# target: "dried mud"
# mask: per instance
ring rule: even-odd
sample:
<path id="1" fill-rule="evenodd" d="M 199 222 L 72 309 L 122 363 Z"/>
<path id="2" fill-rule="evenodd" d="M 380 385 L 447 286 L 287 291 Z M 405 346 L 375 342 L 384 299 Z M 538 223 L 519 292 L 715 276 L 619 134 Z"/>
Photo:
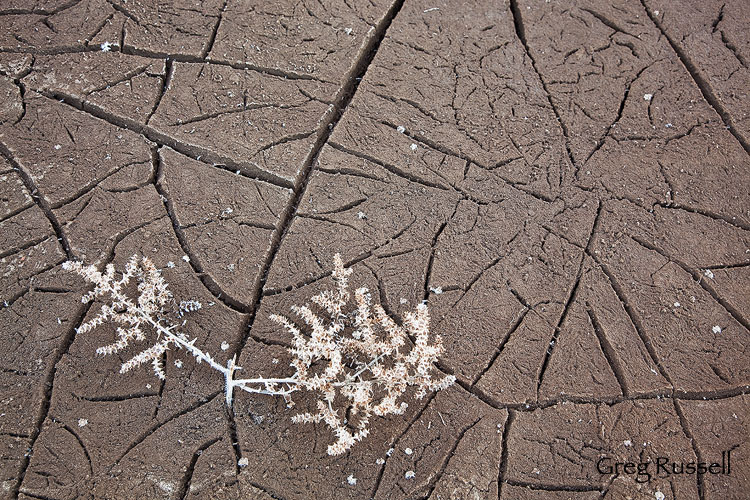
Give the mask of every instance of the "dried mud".
<path id="1" fill-rule="evenodd" d="M 0 406 L 0 498 L 59 500 L 76 498 L 263 499 L 741 499 L 750 489 L 750 290 L 749 34 L 743 2 L 671 1 L 415 1 L 171 2 L 104 0 L 6 0 L 0 8 Z M 329 269 L 337 251 L 396 320 L 424 299 L 429 302 L 433 332 L 443 335 L 446 351 L 437 368 L 458 378 L 456 386 L 411 403 L 405 416 L 375 419 L 368 439 L 339 458 L 325 455 L 330 436 L 323 426 L 292 424 L 284 401 L 240 396 L 231 411 L 223 405 L 221 377 L 189 359 L 178 368 L 170 351 L 164 383 L 145 369 L 119 376 L 120 358 L 95 356 L 96 348 L 111 341 L 111 327 L 76 336 L 76 328 L 97 311 L 79 300 L 87 286 L 60 267 L 68 258 L 121 267 L 134 252 L 154 259 L 178 297 L 199 299 L 205 307 L 189 316 L 189 334 L 218 357 L 237 355 L 246 373 L 286 374 L 288 337 L 268 319 L 331 285 Z M 640 475 L 599 470 L 608 461 L 718 462 L 731 451 L 731 474 Z"/>

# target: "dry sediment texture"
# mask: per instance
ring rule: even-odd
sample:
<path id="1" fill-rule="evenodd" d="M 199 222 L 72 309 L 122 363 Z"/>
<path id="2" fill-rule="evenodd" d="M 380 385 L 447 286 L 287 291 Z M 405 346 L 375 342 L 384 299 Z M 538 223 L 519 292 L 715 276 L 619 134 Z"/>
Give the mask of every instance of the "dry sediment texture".
<path id="1" fill-rule="evenodd" d="M 597 498 L 738 499 L 749 489 L 750 292 L 750 170 L 747 98 L 750 43 L 740 2 L 468 2 L 438 1 L 270 3 L 257 1 L 170 2 L 105 0 L 11 1 L 0 6 L 0 347 L 0 495 L 10 498 L 410 498 L 593 499 Z M 94 358 L 95 347 L 108 343 L 113 331 L 75 336 L 75 328 L 96 313 L 78 300 L 86 288 L 59 266 L 70 257 L 121 267 L 134 252 L 149 256 L 163 271 L 177 297 L 201 299 L 205 307 L 188 318 L 190 335 L 219 358 L 237 353 L 246 376 L 288 374 L 287 335 L 267 318 L 330 287 L 330 262 L 337 251 L 395 319 L 428 299 L 434 332 L 443 335 L 446 352 L 438 368 L 457 377 L 458 385 L 411 405 L 404 417 L 374 420 L 370 437 L 342 457 L 328 457 L 326 429 L 291 424 L 283 401 L 239 396 L 231 413 L 222 409 L 221 382 L 205 367 L 167 357 L 167 380 L 161 384 L 146 369 L 121 376 L 117 357 Z M 719 461 L 731 449 L 731 475 L 673 475 L 639 483 L 635 474 L 599 473 L 598 460 Z"/>

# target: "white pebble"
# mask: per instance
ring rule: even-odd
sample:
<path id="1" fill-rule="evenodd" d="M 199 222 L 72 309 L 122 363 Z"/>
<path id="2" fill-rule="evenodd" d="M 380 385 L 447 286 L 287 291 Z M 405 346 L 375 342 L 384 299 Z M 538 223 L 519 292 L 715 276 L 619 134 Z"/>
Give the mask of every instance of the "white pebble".
<path id="1" fill-rule="evenodd" d="M 221 345 L 221 349 L 224 351 L 228 350 L 230 346 L 228 342 L 224 341 Z"/>
<path id="2" fill-rule="evenodd" d="M 88 420 L 84 418 L 80 418 L 78 421 L 78 426 L 80 427 L 84 427 L 88 424 Z"/>
<path id="3" fill-rule="evenodd" d="M 415 476 L 415 472 L 410 470 L 405 473 L 405 478 L 408 479 L 413 479 Z"/>
<path id="4" fill-rule="evenodd" d="M 645 93 L 643 97 L 645 101 L 651 101 L 653 97 L 653 94 L 647 93 L 646 95 Z"/>
<path id="5" fill-rule="evenodd" d="M 416 151 L 418 146 L 416 145 L 418 144 L 412 143 L 410 147 L 412 151 Z"/>
<path id="6" fill-rule="evenodd" d="M 406 448 L 404 451 L 405 454 L 408 455 L 412 455 L 413 451 L 411 448 Z"/>
<path id="7" fill-rule="evenodd" d="M 238 460 L 238 466 L 241 468 L 247 467 L 249 463 L 249 462 L 248 458 L 244 457 Z"/>
<path id="8" fill-rule="evenodd" d="M 716 326 L 713 326 L 712 331 L 714 334 L 718 334 L 722 332 L 722 328 L 718 325 L 714 325 Z"/>
<path id="9" fill-rule="evenodd" d="M 710 269 L 706 269 L 704 272 L 704 275 L 710 279 L 714 279 L 714 274 Z"/>
<path id="10" fill-rule="evenodd" d="M 406 132 L 405 131 L 405 127 L 403 126 L 398 126 L 397 128 L 397 132 L 402 133 Z"/>
<path id="11" fill-rule="evenodd" d="M 347 478 L 347 482 L 348 484 L 353 486 L 356 485 L 357 481 L 357 480 L 354 476 L 350 474 Z"/>

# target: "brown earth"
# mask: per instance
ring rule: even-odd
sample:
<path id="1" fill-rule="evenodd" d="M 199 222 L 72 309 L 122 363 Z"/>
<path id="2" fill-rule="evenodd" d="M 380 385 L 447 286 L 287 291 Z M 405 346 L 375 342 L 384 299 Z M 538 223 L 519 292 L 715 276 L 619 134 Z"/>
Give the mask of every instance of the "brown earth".
<path id="1" fill-rule="evenodd" d="M 5 498 L 334 499 L 742 499 L 750 489 L 750 189 L 750 36 L 744 1 L 526 1 L 375 0 L 152 2 L 141 0 L 5 0 L 0 7 L 0 414 L 0 496 Z M 331 261 L 337 251 L 397 320 L 423 299 L 429 302 L 433 332 L 444 336 L 446 350 L 438 368 L 457 377 L 457 385 L 410 405 L 406 415 L 375 419 L 370 437 L 341 457 L 325 455 L 331 436 L 324 426 L 293 424 L 282 400 L 239 396 L 231 412 L 223 404 L 221 376 L 189 359 L 178 369 L 170 351 L 166 382 L 160 383 L 147 368 L 120 376 L 118 356 L 97 357 L 94 349 L 111 341 L 110 327 L 77 336 L 74 330 L 97 310 L 79 301 L 87 286 L 60 266 L 68 258 L 121 267 L 134 252 L 148 256 L 162 269 L 175 295 L 204 302 L 185 327 L 209 353 L 232 356 L 251 373 L 286 374 L 288 336 L 267 318 L 329 286 Z M 731 449 L 731 474 L 662 474 L 647 481 L 633 473 L 598 471 L 597 462 L 718 461 Z"/>

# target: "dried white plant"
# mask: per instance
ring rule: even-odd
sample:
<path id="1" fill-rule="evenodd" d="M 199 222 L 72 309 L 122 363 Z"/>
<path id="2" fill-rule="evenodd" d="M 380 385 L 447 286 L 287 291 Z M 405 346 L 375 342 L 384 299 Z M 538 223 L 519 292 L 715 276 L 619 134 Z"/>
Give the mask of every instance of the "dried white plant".
<path id="1" fill-rule="evenodd" d="M 123 363 L 119 372 L 124 373 L 149 361 L 157 377 L 164 379 L 163 355 L 171 346 L 187 350 L 199 363 L 204 362 L 224 375 L 226 404 L 231 406 L 235 387 L 250 393 L 281 396 L 292 406 L 292 394 L 299 391 L 308 391 L 316 396 L 316 411 L 300 413 L 291 418 L 296 423 L 323 422 L 330 427 L 337 439 L 327 448 L 330 455 L 341 454 L 368 435 L 371 415 L 403 414 L 407 406 L 405 393 L 413 386 L 415 398 L 423 398 L 427 393 L 449 387 L 456 379 L 452 376 L 441 375 L 433 379 L 437 371 L 433 366 L 443 351 L 440 335 L 430 338 L 428 309 L 425 304 L 418 305 L 415 311 L 407 313 L 401 326 L 375 302 L 366 288 L 356 289 L 353 302 L 347 285 L 352 270 L 345 267 L 338 253 L 334 258 L 333 278 L 336 290 L 326 290 L 310 299 L 311 304 L 292 307 L 291 311 L 305 326 L 301 328 L 287 317 L 272 314 L 271 319 L 287 330 L 292 336 L 291 355 L 294 372 L 290 377 L 235 379 L 235 372 L 241 369 L 232 357 L 224 366 L 195 345 L 195 341 L 178 330 L 177 321 L 184 313 L 198 310 L 202 305 L 196 301 L 186 301 L 176 304 L 161 273 L 148 258 L 132 256 L 119 278 L 110 263 L 102 273 L 94 267 L 71 261 L 64 263 L 64 269 L 75 272 L 94 285 L 94 289 L 83 296 L 82 300 L 106 299 L 98 314 L 78 328 L 78 333 L 87 333 L 106 322 L 117 324 L 115 341 L 96 350 L 98 354 L 106 355 L 121 352 L 133 341 L 154 343 Z M 128 287 L 134 277 L 137 283 L 138 298 L 130 298 Z"/>

